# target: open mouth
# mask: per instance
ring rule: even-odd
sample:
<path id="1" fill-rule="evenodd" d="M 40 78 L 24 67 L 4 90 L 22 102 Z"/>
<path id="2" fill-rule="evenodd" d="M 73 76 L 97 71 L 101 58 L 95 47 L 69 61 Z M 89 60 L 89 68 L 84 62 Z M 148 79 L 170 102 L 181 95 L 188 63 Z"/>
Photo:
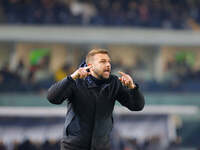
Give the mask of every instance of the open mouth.
<path id="1" fill-rule="evenodd" d="M 107 69 L 103 71 L 106 73 L 110 73 L 110 69 Z"/>

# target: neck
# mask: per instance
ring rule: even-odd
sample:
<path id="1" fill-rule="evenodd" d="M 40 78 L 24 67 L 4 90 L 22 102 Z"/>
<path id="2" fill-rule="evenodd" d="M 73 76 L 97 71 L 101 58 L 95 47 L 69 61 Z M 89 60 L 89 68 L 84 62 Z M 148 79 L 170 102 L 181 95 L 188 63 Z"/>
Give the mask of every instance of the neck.
<path id="1" fill-rule="evenodd" d="M 97 84 L 98 86 L 108 82 L 109 80 L 108 79 L 98 78 L 97 78 L 91 74 L 89 77 L 89 79 L 90 79 L 95 82 L 96 86 Z"/>

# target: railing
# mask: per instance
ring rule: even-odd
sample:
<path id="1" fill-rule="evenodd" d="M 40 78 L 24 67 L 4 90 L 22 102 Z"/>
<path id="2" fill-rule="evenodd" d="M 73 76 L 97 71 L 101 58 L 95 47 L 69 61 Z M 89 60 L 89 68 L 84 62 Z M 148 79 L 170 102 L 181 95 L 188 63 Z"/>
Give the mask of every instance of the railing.
<path id="1" fill-rule="evenodd" d="M 127 28 L 112 28 L 90 27 L 75 27 L 53 26 L 18 26 L 0 25 L 0 41 L 12 41 L 17 42 L 21 41 L 26 42 L 56 42 L 67 43 L 65 42 L 72 43 L 102 43 L 107 44 L 111 43 L 130 44 L 155 45 L 168 45 L 191 46 L 200 46 L 200 32 L 196 31 L 188 31 L 166 30 L 160 30 Z"/>

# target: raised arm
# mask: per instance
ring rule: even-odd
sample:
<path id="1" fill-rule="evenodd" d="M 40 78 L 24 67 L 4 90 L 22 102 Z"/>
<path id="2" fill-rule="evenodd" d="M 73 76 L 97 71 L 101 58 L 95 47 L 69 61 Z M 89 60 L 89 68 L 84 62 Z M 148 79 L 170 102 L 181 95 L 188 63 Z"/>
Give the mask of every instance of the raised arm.
<path id="1" fill-rule="evenodd" d="M 119 79 L 121 82 L 119 86 L 119 88 L 116 99 L 124 106 L 128 108 L 129 110 L 134 111 L 140 111 L 144 108 L 145 102 L 144 97 L 140 91 L 138 85 L 134 83 L 132 79 L 129 75 L 122 72 L 120 72 L 121 76 Z"/>
<path id="2" fill-rule="evenodd" d="M 60 104 L 66 99 L 71 97 L 73 93 L 73 89 L 75 86 L 75 82 L 72 78 L 72 77 L 69 76 L 69 77 L 64 78 L 63 80 L 58 82 L 54 84 L 48 89 L 47 98 L 49 101 L 50 102 L 54 104 Z"/>
<path id="3" fill-rule="evenodd" d="M 83 67 L 76 70 L 72 75 L 65 78 L 63 80 L 56 83 L 52 85 L 49 89 L 47 94 L 47 98 L 49 101 L 50 102 L 54 104 L 61 104 L 65 99 L 70 98 L 72 97 L 73 93 L 74 90 L 75 92 L 76 85 L 75 80 L 79 78 L 79 79 L 87 77 L 90 73 L 90 72 L 86 71 L 92 67 L 90 66 L 86 67 Z"/>

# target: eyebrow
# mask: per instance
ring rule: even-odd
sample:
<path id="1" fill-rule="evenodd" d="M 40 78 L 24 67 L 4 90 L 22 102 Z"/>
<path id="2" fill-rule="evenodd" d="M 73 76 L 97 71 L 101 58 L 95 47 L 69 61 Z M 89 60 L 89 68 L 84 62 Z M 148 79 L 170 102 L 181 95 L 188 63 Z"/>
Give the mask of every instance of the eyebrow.
<path id="1" fill-rule="evenodd" d="M 105 61 L 106 60 L 107 62 L 107 59 L 100 59 L 100 61 Z M 111 61 L 109 58 L 108 61 Z"/>

